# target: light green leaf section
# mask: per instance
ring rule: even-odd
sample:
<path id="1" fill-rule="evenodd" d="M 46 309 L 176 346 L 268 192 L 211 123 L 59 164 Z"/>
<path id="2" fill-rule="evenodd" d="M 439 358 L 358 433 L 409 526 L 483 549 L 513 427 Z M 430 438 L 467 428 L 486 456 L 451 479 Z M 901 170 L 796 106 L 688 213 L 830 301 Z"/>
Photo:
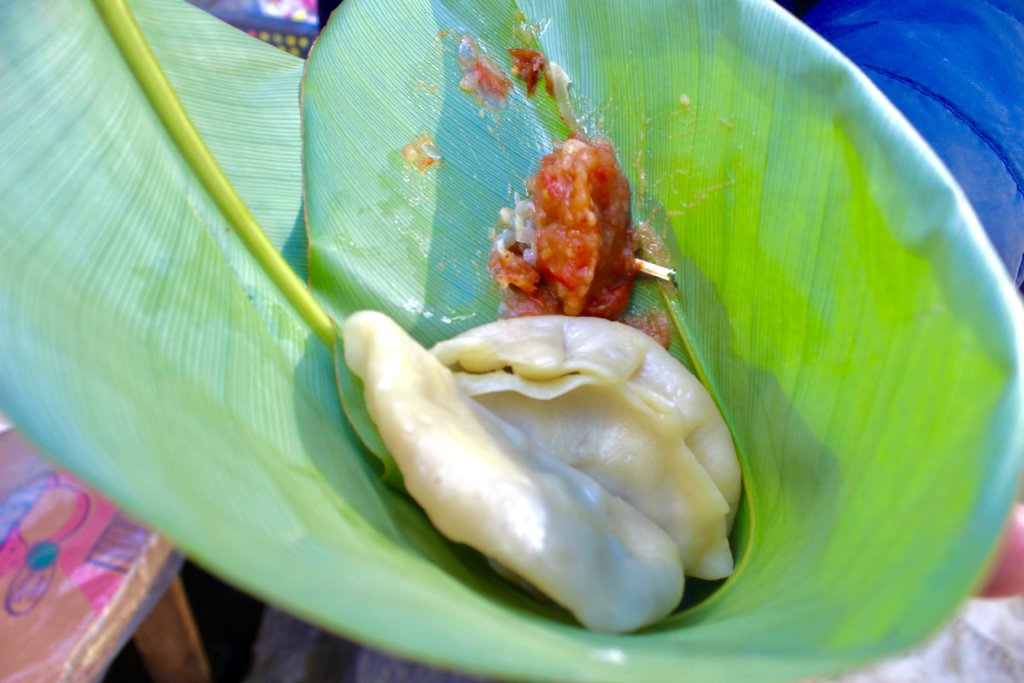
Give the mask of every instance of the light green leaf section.
<path id="1" fill-rule="evenodd" d="M 455 56 L 459 36 L 468 32 L 507 70 L 519 17 L 547 27 L 536 38 L 547 56 L 565 67 L 574 82 L 571 93 L 588 131 L 612 139 L 634 187 L 636 218 L 649 219 L 666 237 L 679 277 L 679 294 L 666 296 L 689 356 L 723 409 L 744 462 L 747 513 L 733 541 L 742 558 L 735 576 L 709 600 L 641 634 L 615 639 L 538 623 L 559 650 L 552 656 L 523 627 L 524 614 L 510 612 L 498 643 L 466 654 L 462 645 L 488 621 L 484 613 L 435 633 L 431 649 L 418 651 L 403 627 L 379 634 L 375 643 L 480 672 L 559 679 L 674 681 L 778 681 L 851 666 L 907 647 L 936 629 L 983 577 L 1021 469 L 1021 308 L 964 197 L 937 159 L 886 100 L 843 58 L 771 3 L 754 0 L 654 1 L 645 3 L 470 0 L 348 0 L 315 46 L 303 87 L 311 287 L 335 319 L 364 307 L 387 311 L 426 345 L 494 318 L 498 296 L 485 268 L 495 217 L 565 130 L 543 94 L 527 101 L 518 82 L 504 112 L 484 110 L 457 86 L 461 75 Z M 402 148 L 426 133 L 434 140 L 444 163 L 421 171 L 403 159 Z M 511 666 L 502 659 L 510 643 L 521 658 Z M 474 594 L 454 592 L 452 602 L 465 605 Z"/>
<path id="2" fill-rule="evenodd" d="M 198 173 L 214 174 L 216 167 L 191 165 L 157 113 L 174 108 L 148 99 L 112 37 L 112 29 L 131 34 L 130 16 L 119 2 L 97 3 L 110 23 L 88 2 L 48 2 L 46 13 L 16 2 L 0 6 L 0 88 L 5 94 L 0 116 L 0 298 L 0 404 L 30 438 L 61 461 L 243 585 L 266 583 L 248 570 L 264 565 L 264 554 L 249 537 L 270 538 L 282 546 L 309 544 L 311 529 L 329 526 L 358 506 L 367 519 L 385 520 L 361 460 L 355 456 L 337 406 L 329 352 L 318 342 L 239 239 L 236 227 L 198 181 Z M 162 54 L 187 72 L 212 39 L 216 48 L 240 51 L 232 69 L 244 68 L 252 86 L 283 102 L 286 84 L 294 103 L 298 64 L 184 4 L 156 0 L 135 3 L 147 31 L 165 32 Z M 194 105 L 216 97 L 216 79 L 179 85 L 183 100 Z M 287 222 L 273 200 L 257 211 L 273 225 Z M 248 111 L 235 128 L 257 131 Z M 237 487 L 253 497 L 248 504 L 230 492 Z M 212 130 L 231 128 L 230 115 Z M 225 67 L 219 77 L 230 81 L 233 70 Z M 277 206 L 297 205 L 286 195 Z"/>
<path id="3" fill-rule="evenodd" d="M 223 171 L 268 238 L 302 279 L 306 276 L 307 247 L 302 207 L 300 86 L 304 62 L 279 50 L 266 49 L 234 28 L 208 18 L 183 2 L 163 3 L 132 3 L 133 14 L 187 113 Z"/>

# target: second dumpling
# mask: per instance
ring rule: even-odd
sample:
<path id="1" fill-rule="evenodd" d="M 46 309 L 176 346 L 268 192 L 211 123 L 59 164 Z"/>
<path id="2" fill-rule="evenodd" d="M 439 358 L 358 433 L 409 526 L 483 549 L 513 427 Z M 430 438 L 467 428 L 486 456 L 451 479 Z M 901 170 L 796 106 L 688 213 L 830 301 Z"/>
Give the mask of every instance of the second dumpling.
<path id="1" fill-rule="evenodd" d="M 484 407 L 571 466 L 587 474 L 663 528 L 676 543 L 687 575 L 707 579 L 728 577 L 734 564 L 727 538 L 740 494 L 740 471 L 729 432 L 714 403 L 700 382 L 652 339 L 626 325 L 593 318 L 542 316 L 503 320 L 473 329 L 434 347 L 431 353 L 454 372 L 460 388 Z"/>

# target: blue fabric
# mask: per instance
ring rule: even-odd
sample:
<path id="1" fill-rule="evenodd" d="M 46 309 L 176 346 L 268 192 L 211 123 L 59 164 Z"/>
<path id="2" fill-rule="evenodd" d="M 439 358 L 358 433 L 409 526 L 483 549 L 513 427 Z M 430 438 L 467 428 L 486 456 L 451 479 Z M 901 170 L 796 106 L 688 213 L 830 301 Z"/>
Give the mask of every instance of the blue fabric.
<path id="1" fill-rule="evenodd" d="M 1024 0 L 821 0 L 804 17 L 806 23 L 854 61 L 905 114 L 942 158 L 966 192 L 1007 269 L 1019 288 L 1024 282 Z"/>

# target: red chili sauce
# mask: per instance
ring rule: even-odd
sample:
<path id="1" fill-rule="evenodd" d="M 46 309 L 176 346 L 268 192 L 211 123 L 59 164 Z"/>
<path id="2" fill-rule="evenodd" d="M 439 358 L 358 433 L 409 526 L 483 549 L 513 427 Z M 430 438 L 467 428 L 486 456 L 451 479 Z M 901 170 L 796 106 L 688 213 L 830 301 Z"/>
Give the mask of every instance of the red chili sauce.
<path id="1" fill-rule="evenodd" d="M 548 314 L 580 315 L 616 319 L 626 307 L 636 274 L 635 260 L 636 240 L 631 224 L 629 183 L 617 163 L 612 145 L 587 140 L 575 134 L 561 147 L 542 159 L 539 172 L 526 184 L 534 199 L 532 263 L 526 259 L 526 251 L 518 243 L 505 248 L 496 245 L 491 254 L 489 268 L 503 291 L 503 317 Z"/>
<path id="2" fill-rule="evenodd" d="M 553 97 L 554 93 L 552 80 L 548 72 L 544 55 L 539 50 L 526 48 L 509 48 L 508 52 L 512 57 L 512 73 L 525 82 L 528 96 L 532 96 L 535 91 L 538 80 L 542 75 L 545 79 L 547 93 Z"/>

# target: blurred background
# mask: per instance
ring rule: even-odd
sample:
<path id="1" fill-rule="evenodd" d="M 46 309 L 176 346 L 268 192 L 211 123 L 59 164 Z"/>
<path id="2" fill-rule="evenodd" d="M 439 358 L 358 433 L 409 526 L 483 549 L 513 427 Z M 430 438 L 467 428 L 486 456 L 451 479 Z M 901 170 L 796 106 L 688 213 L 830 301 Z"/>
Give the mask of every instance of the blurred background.
<path id="1" fill-rule="evenodd" d="M 207 11 L 247 33 L 296 56 L 305 58 L 312 42 L 334 9 L 340 4 L 341 0 L 188 0 L 193 4 Z"/>

